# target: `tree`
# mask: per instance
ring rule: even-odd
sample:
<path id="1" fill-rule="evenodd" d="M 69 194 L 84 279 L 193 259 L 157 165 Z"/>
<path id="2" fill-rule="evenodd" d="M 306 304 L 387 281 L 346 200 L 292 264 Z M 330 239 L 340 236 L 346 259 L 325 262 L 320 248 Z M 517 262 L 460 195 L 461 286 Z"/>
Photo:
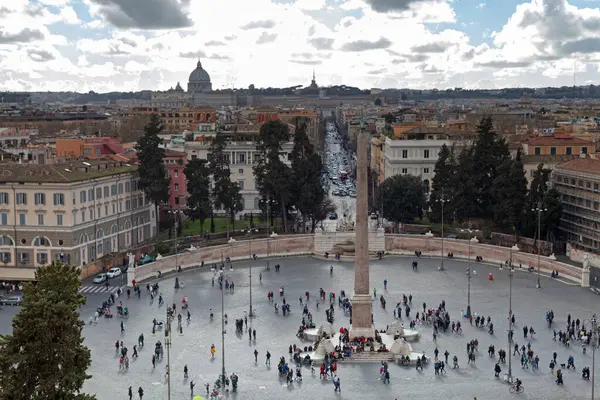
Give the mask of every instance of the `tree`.
<path id="1" fill-rule="evenodd" d="M 477 192 L 474 180 L 475 173 L 472 161 L 473 148 L 467 147 L 462 149 L 458 156 L 456 163 L 457 167 L 456 172 L 451 185 L 453 192 L 448 194 L 452 200 L 451 207 L 454 218 L 460 222 L 467 221 L 476 216 L 478 207 L 476 201 Z"/>
<path id="2" fill-rule="evenodd" d="M 408 175 L 396 175 L 386 179 L 378 188 L 377 198 L 378 208 L 383 210 L 383 214 L 384 218 L 393 221 L 397 224 L 402 223 L 412 223 L 414 219 L 422 217 L 424 208 L 426 204 L 425 195 L 425 190 L 421 182 L 419 177 Z"/>
<path id="3" fill-rule="evenodd" d="M 0 398 L 14 400 L 43 400 L 47 399 L 76 400 L 93 400 L 95 396 L 80 393 L 85 381 L 92 377 L 85 373 L 91 363 L 90 349 L 83 345 L 82 331 L 84 324 L 78 312 L 80 306 L 86 303 L 86 297 L 78 292 L 81 287 L 78 268 L 65 265 L 56 260 L 49 265 L 39 268 L 35 273 L 37 282 L 25 283 L 20 311 L 13 319 L 13 336 L 3 338 L 4 342 L 0 349 Z"/>
<path id="4" fill-rule="evenodd" d="M 244 207 L 241 191 L 240 187 L 238 183 L 232 183 L 229 187 L 229 195 L 226 203 L 224 204 L 224 208 L 227 212 L 229 217 L 232 221 L 232 231 L 236 232 L 235 231 L 235 217 L 236 213 L 243 211 Z"/>
<path id="5" fill-rule="evenodd" d="M 284 143 L 290 141 L 290 133 L 288 125 L 278 120 L 273 121 L 269 121 L 261 126 L 258 138 L 257 150 L 258 152 L 258 159 L 253 168 L 256 181 L 256 187 L 263 200 L 261 203 L 274 202 L 272 210 L 276 207 L 280 209 L 283 223 L 284 231 L 288 232 L 287 219 L 287 211 L 291 201 L 292 195 L 290 189 L 291 171 L 288 165 L 281 159 L 283 154 L 282 147 Z"/>
<path id="6" fill-rule="evenodd" d="M 227 144 L 227 138 L 223 135 L 216 135 L 209 148 L 207 157 L 209 164 L 210 172 L 213 178 L 213 185 L 212 194 L 214 205 L 218 209 L 226 210 L 226 206 L 229 202 L 228 197 L 230 192 L 231 182 L 231 174 L 229 164 L 229 156 L 224 152 Z"/>
<path id="7" fill-rule="evenodd" d="M 493 201 L 493 219 L 497 226 L 517 232 L 517 224 L 522 219 L 522 215 L 526 201 L 527 184 L 520 151 L 519 151 L 515 159 L 509 159 L 504 161 L 497 169 L 497 175 L 493 183 L 491 192 Z"/>
<path id="8" fill-rule="evenodd" d="M 473 147 L 472 159 L 473 169 L 473 181 L 476 194 L 475 200 L 477 216 L 486 217 L 493 215 L 493 202 L 491 190 L 494 181 L 497 175 L 496 168 L 509 158 L 510 156 L 506 142 L 496 134 L 493 128 L 492 118 L 485 116 L 477 127 L 478 136 Z"/>
<path id="9" fill-rule="evenodd" d="M 313 216 L 311 232 L 314 232 L 317 224 L 327 218 L 328 214 L 332 213 L 336 211 L 336 207 L 334 203 L 331 199 L 327 197 L 328 198 L 324 198 L 320 204 L 318 204 L 317 208 Z"/>
<path id="10" fill-rule="evenodd" d="M 296 130 L 294 136 L 294 146 L 290 154 L 291 162 L 291 179 L 290 192 L 295 200 L 294 204 L 301 213 L 303 221 L 303 227 L 305 227 L 307 218 L 313 219 L 313 230 L 315 225 L 314 218 L 317 210 L 325 197 L 325 192 L 321 184 L 321 178 L 323 170 L 322 161 L 320 155 L 314 152 L 314 147 L 311 143 L 306 133 L 305 124 L 301 124 Z"/>
<path id="11" fill-rule="evenodd" d="M 211 216 L 212 210 L 212 203 L 210 199 L 210 170 L 207 165 L 207 161 L 198 159 L 193 159 L 187 163 L 184 171 L 187 181 L 187 190 L 188 196 L 187 201 L 188 211 L 188 215 L 192 221 L 200 221 L 200 234 L 203 235 L 203 228 L 205 220 Z"/>
<path id="12" fill-rule="evenodd" d="M 449 148 L 445 143 L 440 150 L 434 169 L 434 176 L 432 180 L 432 184 L 431 193 L 429 199 L 429 209 L 430 207 L 429 217 L 432 222 L 438 222 L 442 220 L 441 209 L 442 205 L 440 201 L 442 198 L 449 203 L 444 203 L 444 212 L 445 222 L 449 222 L 453 220 L 453 215 L 455 187 L 455 176 L 457 172 L 457 166 L 454 159 L 454 148 Z"/>
<path id="13" fill-rule="evenodd" d="M 153 114 L 148 123 L 144 128 L 144 133 L 139 139 L 135 147 L 137 152 L 137 156 L 139 163 L 137 172 L 139 177 L 139 187 L 154 204 L 157 218 L 157 229 L 160 229 L 159 220 L 159 205 L 164 202 L 167 202 L 170 196 L 170 178 L 167 173 L 166 168 L 163 162 L 165 151 L 160 147 L 162 140 L 159 136 L 163 129 L 162 122 L 157 114 Z"/>

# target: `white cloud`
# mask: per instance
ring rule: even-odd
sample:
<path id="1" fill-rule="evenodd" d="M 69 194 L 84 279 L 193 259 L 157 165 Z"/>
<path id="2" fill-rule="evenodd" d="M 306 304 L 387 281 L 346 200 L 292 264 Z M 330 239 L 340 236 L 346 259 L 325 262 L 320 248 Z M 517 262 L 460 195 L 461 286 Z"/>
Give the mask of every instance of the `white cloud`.
<path id="1" fill-rule="evenodd" d="M 518 6 L 511 17 L 494 33 L 482 25 L 477 33 L 478 39 L 489 37 L 486 43 L 475 46 L 463 31 L 467 27 L 457 23 L 456 3 L 449 0 L 298 0 L 294 2 L 277 0 L 221 0 L 208 8 L 203 0 L 173 0 L 186 6 L 175 20 L 167 16 L 161 24 L 184 22 L 186 15 L 193 16 L 193 25 L 179 29 L 142 30 L 118 25 L 127 26 L 144 22 L 141 16 L 120 21 L 112 11 L 126 3 L 122 0 L 82 0 L 92 18 L 81 21 L 86 13 L 77 14 L 68 0 L 42 0 L 36 4 L 27 0 L 10 0 L 0 12 L 0 89 L 53 90 L 116 90 L 167 89 L 179 81 L 184 85 L 197 60 L 191 54 L 202 55 L 202 64 L 211 76 L 215 88 L 232 85 L 246 87 L 252 83 L 259 87 L 308 84 L 315 66 L 319 85 L 344 84 L 365 87 L 388 85 L 430 88 L 518 85 L 571 84 L 574 59 L 578 61 L 582 81 L 598 79 L 592 74 L 600 60 L 600 10 L 577 8 L 561 0 L 530 0 Z M 77 27 L 77 39 L 69 40 L 56 31 L 59 21 Z M 433 34 L 432 23 L 449 23 L 451 28 Z M 381 11 L 385 4 L 406 4 L 387 13 Z M 479 0 L 479 6 L 491 3 Z"/>
<path id="2" fill-rule="evenodd" d="M 479 3 L 477 6 L 477 8 L 481 9 L 485 7 L 486 5 L 486 3 Z"/>

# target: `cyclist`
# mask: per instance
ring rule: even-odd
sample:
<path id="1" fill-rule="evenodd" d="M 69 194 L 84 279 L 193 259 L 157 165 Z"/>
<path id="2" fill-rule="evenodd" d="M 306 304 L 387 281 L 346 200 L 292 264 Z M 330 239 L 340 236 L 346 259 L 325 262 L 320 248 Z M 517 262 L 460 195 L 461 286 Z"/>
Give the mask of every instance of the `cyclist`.
<path id="1" fill-rule="evenodd" d="M 519 392 L 520 391 L 522 386 L 521 387 L 522 383 L 521 380 L 517 378 L 516 377 L 515 383 L 515 387 L 517 392 Z"/>

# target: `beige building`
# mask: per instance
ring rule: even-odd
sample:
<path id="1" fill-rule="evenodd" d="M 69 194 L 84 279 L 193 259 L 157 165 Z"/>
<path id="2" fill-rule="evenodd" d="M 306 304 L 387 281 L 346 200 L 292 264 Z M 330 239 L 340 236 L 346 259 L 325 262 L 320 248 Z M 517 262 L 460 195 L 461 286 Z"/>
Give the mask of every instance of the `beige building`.
<path id="1" fill-rule="evenodd" d="M 87 162 L 78 161 L 67 164 L 41 165 L 0 165 L 0 279 L 17 280 L 33 279 L 36 268 L 57 259 L 73 265 L 82 266 L 108 254 L 128 249 L 156 235 L 156 218 L 153 204 L 147 201 L 139 189 L 134 166 L 112 160 L 95 160 Z"/>

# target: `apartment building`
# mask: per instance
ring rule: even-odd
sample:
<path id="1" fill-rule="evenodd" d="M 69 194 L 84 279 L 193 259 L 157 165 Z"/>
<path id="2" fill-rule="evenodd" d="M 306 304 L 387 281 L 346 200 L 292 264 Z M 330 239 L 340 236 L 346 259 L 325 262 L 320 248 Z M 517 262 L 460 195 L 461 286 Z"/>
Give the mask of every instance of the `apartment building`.
<path id="1" fill-rule="evenodd" d="M 562 211 L 560 229 L 564 231 L 568 243 L 574 247 L 598 254 L 600 239 L 600 160 L 583 156 L 557 165 L 554 170 L 552 176 L 553 185 L 561 193 Z"/>
<path id="2" fill-rule="evenodd" d="M 435 165 L 438 159 L 439 152 L 444 144 L 450 146 L 454 143 L 458 145 L 462 143 L 468 143 L 472 138 L 471 134 L 459 132 L 454 132 L 444 128 L 434 128 L 422 126 L 418 126 L 404 131 L 397 140 L 386 138 L 384 146 L 384 179 L 400 174 L 408 174 L 420 177 L 426 187 L 430 187 L 434 172 Z"/>
<path id="3" fill-rule="evenodd" d="M 232 182 L 236 182 L 240 185 L 244 210 L 239 214 L 260 213 L 259 203 L 260 199 L 256 184 L 253 167 L 257 159 L 256 141 L 260 126 L 256 124 L 252 125 L 240 124 L 238 125 L 228 125 L 227 130 L 216 133 L 194 133 L 193 140 L 186 141 L 182 144 L 172 143 L 170 149 L 186 153 L 188 161 L 194 159 L 207 159 L 211 142 L 216 135 L 226 135 L 229 140 L 226 148 L 227 152 L 226 156 L 229 160 Z M 293 140 L 284 144 L 282 151 L 282 160 L 289 164 L 289 155 L 293 148 Z M 289 128 L 293 131 L 293 126 Z"/>
<path id="4" fill-rule="evenodd" d="M 595 147 L 593 142 L 584 139 L 576 138 L 566 134 L 555 133 L 551 135 L 535 137 L 522 142 L 523 152 L 526 155 L 574 155 L 587 154 L 594 151 Z"/>
<path id="5" fill-rule="evenodd" d="M 20 280 L 33 279 L 35 270 L 55 259 L 74 265 L 83 266 L 107 254 L 125 250 L 156 235 L 156 219 L 154 207 L 139 189 L 135 166 L 112 160 L 91 160 L 64 164 L 42 165 L 20 165 L 16 164 L 0 165 L 0 275 L 0 279 Z"/>

